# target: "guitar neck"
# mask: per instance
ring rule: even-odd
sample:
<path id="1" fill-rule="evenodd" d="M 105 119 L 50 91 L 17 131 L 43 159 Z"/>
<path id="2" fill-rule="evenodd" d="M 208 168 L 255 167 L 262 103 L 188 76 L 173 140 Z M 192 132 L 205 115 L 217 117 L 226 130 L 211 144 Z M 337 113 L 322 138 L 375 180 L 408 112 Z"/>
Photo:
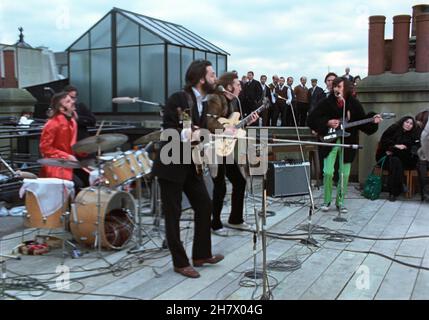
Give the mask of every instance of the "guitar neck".
<path id="1" fill-rule="evenodd" d="M 250 121 L 251 117 L 251 115 L 249 115 L 246 117 L 237 124 L 235 126 L 236 129 L 241 129 L 245 127 Z M 256 110 L 255 111 L 258 115 L 265 109 L 267 108 L 265 104 L 261 106 Z"/>
<path id="2" fill-rule="evenodd" d="M 372 118 L 367 118 L 369 119 L 364 119 L 357 121 L 355 121 L 350 123 L 346 123 L 344 126 L 345 129 L 357 126 L 368 123 L 372 122 L 375 120 Z"/>

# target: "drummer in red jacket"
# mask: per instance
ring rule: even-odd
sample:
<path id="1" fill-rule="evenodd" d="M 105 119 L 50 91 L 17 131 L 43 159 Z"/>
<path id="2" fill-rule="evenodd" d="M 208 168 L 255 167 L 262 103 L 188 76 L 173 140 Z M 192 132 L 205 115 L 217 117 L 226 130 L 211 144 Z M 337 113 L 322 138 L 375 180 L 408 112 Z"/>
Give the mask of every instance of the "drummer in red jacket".
<path id="1" fill-rule="evenodd" d="M 41 154 L 43 158 L 59 158 L 73 161 L 77 161 L 76 157 L 73 154 L 72 146 L 76 143 L 77 135 L 77 123 L 75 119 L 75 108 L 74 103 L 70 96 L 65 92 L 60 92 L 53 96 L 51 105 L 54 111 L 54 114 L 44 127 L 42 132 L 39 146 Z M 73 181 L 73 169 L 49 166 L 43 166 L 40 173 L 40 177 L 51 178 L 56 178 Z M 75 181 L 75 188 L 80 183 Z"/>

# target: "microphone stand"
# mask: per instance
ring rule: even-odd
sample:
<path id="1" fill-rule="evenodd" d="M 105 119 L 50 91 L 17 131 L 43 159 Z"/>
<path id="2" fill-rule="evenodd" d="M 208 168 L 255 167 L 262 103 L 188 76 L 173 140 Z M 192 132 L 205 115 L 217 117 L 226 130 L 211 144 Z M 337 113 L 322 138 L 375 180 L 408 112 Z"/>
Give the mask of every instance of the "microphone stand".
<path id="1" fill-rule="evenodd" d="M 345 195 L 344 188 L 344 153 L 345 151 L 343 147 L 340 151 L 340 188 L 337 188 L 337 193 L 339 193 L 340 200 Z M 344 124 L 345 126 L 346 112 L 346 102 L 342 95 L 338 94 L 337 97 L 341 99 L 343 103 L 343 114 L 341 127 L 342 133 L 342 143 L 344 146 L 345 140 L 345 129 Z M 341 216 L 341 206 L 339 205 L 337 218 L 336 216 L 333 220 L 333 221 L 338 222 L 346 222 L 349 221 L 345 218 Z"/>
<path id="2" fill-rule="evenodd" d="M 312 217 L 315 210 L 315 206 L 314 199 L 311 186 L 310 175 L 307 170 L 307 168 L 304 164 L 304 168 L 309 197 L 310 197 L 310 206 L 308 216 L 308 235 L 307 239 L 299 241 L 305 245 L 309 245 L 318 246 L 318 242 L 311 236 L 312 228 Z M 292 105 L 290 107 L 292 112 L 295 128 L 299 144 L 300 152 L 303 164 L 305 162 L 305 158 L 300 136 L 296 119 L 295 111 Z M 283 97 L 279 96 L 280 99 L 287 100 Z"/>

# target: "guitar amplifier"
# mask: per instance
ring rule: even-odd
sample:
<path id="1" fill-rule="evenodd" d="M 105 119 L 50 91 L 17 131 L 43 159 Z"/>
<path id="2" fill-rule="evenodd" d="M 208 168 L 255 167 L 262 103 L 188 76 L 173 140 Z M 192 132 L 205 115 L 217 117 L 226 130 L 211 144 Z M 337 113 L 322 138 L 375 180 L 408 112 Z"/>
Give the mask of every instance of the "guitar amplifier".
<path id="1" fill-rule="evenodd" d="M 308 182 L 311 182 L 310 167 L 310 162 L 292 163 L 284 161 L 270 161 L 268 166 L 267 177 L 267 196 L 274 197 L 287 197 L 300 196 L 309 194 Z M 305 177 L 307 172 L 307 178 Z"/>

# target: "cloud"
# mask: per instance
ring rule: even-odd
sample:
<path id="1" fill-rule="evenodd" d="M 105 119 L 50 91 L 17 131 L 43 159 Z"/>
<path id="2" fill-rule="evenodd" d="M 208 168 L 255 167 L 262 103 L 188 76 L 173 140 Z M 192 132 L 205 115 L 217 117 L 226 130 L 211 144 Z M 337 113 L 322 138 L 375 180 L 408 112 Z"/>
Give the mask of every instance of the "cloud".
<path id="1" fill-rule="evenodd" d="M 17 28 L 22 25 L 25 30 L 25 40 L 33 46 L 45 45 L 57 51 L 65 49 L 99 20 L 114 6 L 182 25 L 230 53 L 229 63 L 230 69 L 236 69 L 241 74 L 252 69 L 258 78 L 262 72 L 270 77 L 274 73 L 286 75 L 323 78 L 328 69 L 342 73 L 345 66 L 350 65 L 352 73 L 365 75 L 367 67 L 368 15 L 383 14 L 387 16 L 386 37 L 392 37 L 392 16 L 400 14 L 411 14 L 415 1 L 409 0 L 394 1 L 388 0 L 311 1 L 307 0 L 296 1 L 260 0 L 219 0 L 215 1 L 185 0 L 135 1 L 94 0 L 89 2 L 81 0 L 59 0 L 54 2 L 46 0 L 1 0 L 0 5 L 0 43 L 14 43 L 18 37 Z"/>

